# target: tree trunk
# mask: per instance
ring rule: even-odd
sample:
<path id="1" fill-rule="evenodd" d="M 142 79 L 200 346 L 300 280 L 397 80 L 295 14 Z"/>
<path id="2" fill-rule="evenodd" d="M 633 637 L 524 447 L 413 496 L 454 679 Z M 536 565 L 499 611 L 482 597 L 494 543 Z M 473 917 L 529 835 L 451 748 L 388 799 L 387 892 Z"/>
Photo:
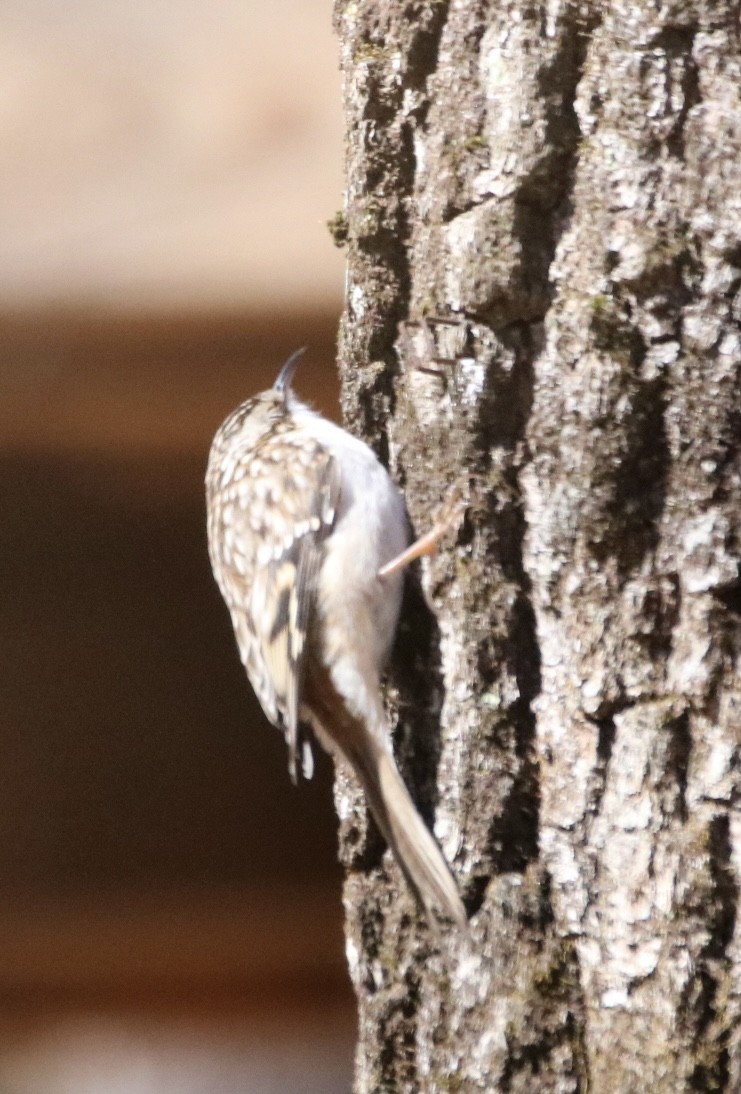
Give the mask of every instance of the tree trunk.
<path id="1" fill-rule="evenodd" d="M 403 487 L 415 528 L 424 531 L 445 492 L 464 475 L 469 507 L 459 530 L 410 582 L 390 687 L 397 753 L 407 780 L 459 880 L 471 919 L 469 935 L 430 931 L 364 812 L 360 793 L 341 773 L 338 782 L 350 970 L 360 1006 L 356 1091 L 741 1091 L 741 957 L 739 936 L 741 672 L 741 31 L 738 3 L 696 0 L 576 2 L 339 0 L 336 10 L 346 94 L 349 281 L 340 345 L 346 419 L 374 443 Z M 398 338 L 398 323 L 442 315 L 452 322 L 410 327 Z"/>

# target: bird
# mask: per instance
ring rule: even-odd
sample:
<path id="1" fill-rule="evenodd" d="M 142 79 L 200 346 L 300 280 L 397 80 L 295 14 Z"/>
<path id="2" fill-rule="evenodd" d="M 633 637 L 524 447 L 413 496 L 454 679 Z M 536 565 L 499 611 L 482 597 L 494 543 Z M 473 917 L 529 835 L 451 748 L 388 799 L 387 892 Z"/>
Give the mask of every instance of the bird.
<path id="1" fill-rule="evenodd" d="M 461 927 L 468 921 L 457 885 L 436 841 L 415 806 L 393 757 L 390 726 L 384 709 L 381 679 L 395 636 L 402 598 L 404 568 L 414 557 L 431 551 L 447 525 L 445 521 L 411 547 L 405 500 L 370 446 L 300 401 L 290 386 L 302 349 L 284 363 L 272 387 L 243 402 L 221 423 L 210 449 L 206 477 L 208 549 L 213 572 L 231 618 L 242 663 L 267 719 L 285 734 L 290 778 L 312 777 L 311 734 L 335 760 L 349 765 L 363 788 L 367 805 L 411 888 L 433 923 L 443 916 Z"/>

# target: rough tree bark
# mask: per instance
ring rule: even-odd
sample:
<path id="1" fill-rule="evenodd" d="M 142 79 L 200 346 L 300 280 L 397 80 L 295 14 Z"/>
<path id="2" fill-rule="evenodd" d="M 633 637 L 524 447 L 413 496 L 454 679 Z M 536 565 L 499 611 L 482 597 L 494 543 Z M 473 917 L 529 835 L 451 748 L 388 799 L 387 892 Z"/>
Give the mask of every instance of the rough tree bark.
<path id="1" fill-rule="evenodd" d="M 420 573 L 431 613 L 412 580 L 394 667 L 391 699 L 401 764 L 459 879 L 472 920 L 469 937 L 430 932 L 365 815 L 359 794 L 346 778 L 338 777 L 349 965 L 360 1005 L 356 1091 L 741 1091 L 741 956 L 739 940 L 741 669 L 741 25 L 737 0 L 606 0 L 601 4 L 515 0 L 339 0 L 335 9 L 346 92 L 349 283 L 340 343 L 346 418 L 387 458 L 421 530 L 450 484 L 466 474 L 471 502 L 461 530 Z M 458 358 L 423 371 L 425 331 L 397 340 L 397 323 L 427 314 L 458 321 L 430 327 L 435 356 Z"/>

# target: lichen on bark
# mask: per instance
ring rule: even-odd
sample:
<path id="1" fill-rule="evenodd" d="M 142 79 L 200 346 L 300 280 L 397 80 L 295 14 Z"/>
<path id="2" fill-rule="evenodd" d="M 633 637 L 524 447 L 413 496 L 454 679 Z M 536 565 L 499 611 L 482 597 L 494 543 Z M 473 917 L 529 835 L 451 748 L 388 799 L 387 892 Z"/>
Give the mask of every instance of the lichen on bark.
<path id="1" fill-rule="evenodd" d="M 692 1091 L 741 1089 L 741 957 L 739 940 L 741 669 L 741 47 L 738 6 L 727 2 L 606 3 L 361 0 L 336 4 L 347 117 L 348 294 L 340 341 L 344 410 L 349 424 L 370 439 L 403 486 L 414 524 L 422 530 L 448 487 L 465 476 L 471 505 L 456 537 L 411 582 L 391 679 L 396 745 L 406 776 L 459 879 L 472 920 L 468 937 L 428 930 L 347 779 L 338 777 L 350 965 L 359 1003 L 357 1091 Z M 398 337 L 398 324 L 428 315 L 450 319 L 420 335 Z M 456 361 L 419 367 L 432 342 L 432 354 Z"/>

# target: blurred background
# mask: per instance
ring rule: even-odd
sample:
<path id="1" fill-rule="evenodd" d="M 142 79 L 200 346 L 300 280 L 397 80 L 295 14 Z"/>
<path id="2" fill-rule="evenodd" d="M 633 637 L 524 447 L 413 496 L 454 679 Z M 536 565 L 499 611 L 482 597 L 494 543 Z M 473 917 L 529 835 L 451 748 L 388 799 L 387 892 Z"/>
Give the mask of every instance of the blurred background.
<path id="1" fill-rule="evenodd" d="M 202 480 L 211 436 L 228 410 L 271 382 L 283 359 L 300 344 L 310 346 L 297 385 L 320 408 L 336 413 L 335 343 L 344 265 L 324 224 L 342 204 L 340 86 L 330 4 L 322 0 L 131 0 L 123 6 L 111 0 L 5 0 L 0 48 L 0 585 L 0 1093 L 7 1094 L 179 1094 L 220 1092 L 345 1093 L 350 1089 L 355 1009 L 345 970 L 330 766 L 324 761 L 312 784 L 290 785 L 282 737 L 264 723 L 244 675 L 207 559 Z"/>

